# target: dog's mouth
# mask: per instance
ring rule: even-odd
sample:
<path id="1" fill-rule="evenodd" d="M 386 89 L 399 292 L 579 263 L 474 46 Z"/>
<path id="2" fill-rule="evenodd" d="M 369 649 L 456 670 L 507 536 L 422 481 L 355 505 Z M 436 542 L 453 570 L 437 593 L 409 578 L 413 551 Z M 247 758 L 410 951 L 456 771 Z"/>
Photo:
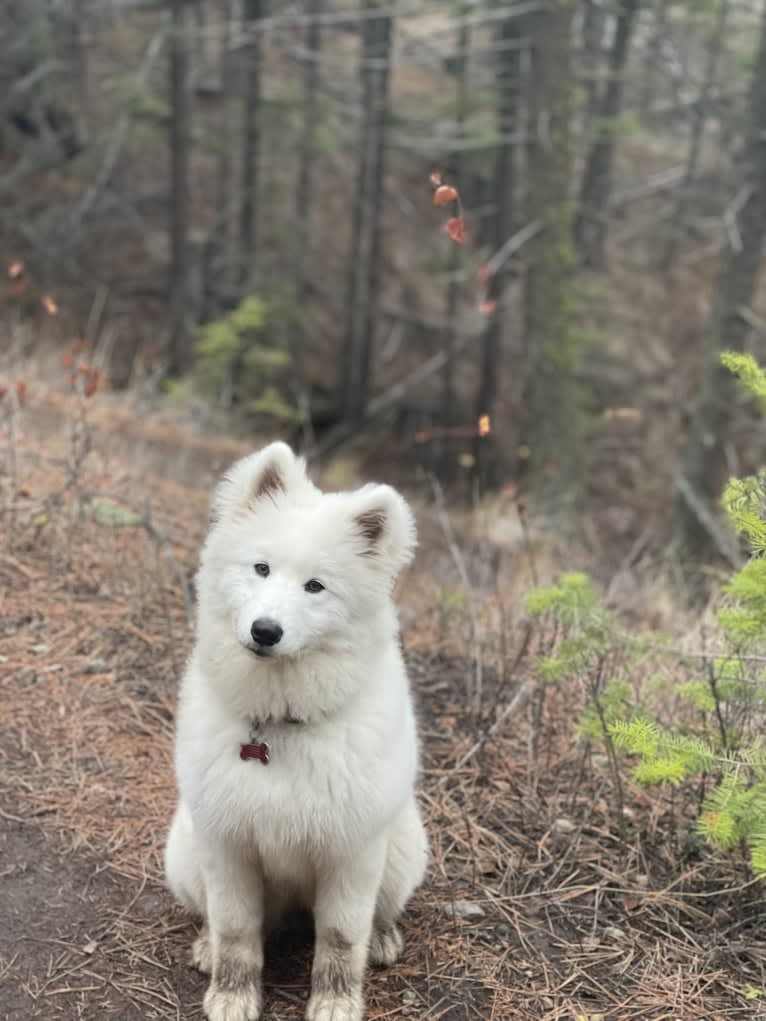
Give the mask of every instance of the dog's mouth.
<path id="1" fill-rule="evenodd" d="M 249 644 L 245 647 L 259 659 L 265 659 L 276 658 L 277 653 L 274 649 L 256 644 Z"/>

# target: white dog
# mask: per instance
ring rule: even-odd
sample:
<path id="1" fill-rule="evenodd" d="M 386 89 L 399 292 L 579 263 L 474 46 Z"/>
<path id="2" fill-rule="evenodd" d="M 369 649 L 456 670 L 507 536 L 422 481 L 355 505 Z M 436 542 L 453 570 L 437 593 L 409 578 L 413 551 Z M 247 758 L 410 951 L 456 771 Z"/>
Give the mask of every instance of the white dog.
<path id="1" fill-rule="evenodd" d="M 324 495 L 307 479 L 304 465 L 284 443 L 275 443 L 235 464 L 219 486 L 213 504 L 214 522 L 203 550 L 198 577 L 198 636 L 181 689 L 177 725 L 176 766 L 180 797 L 167 842 L 165 861 L 168 884 L 178 900 L 205 923 L 191 953 L 196 966 L 212 975 L 203 1006 L 209 1021 L 254 1021 L 261 1016 L 264 931 L 292 904 L 312 909 L 317 937 L 306 1021 L 360 1021 L 364 1013 L 362 983 L 367 959 L 381 965 L 394 963 L 403 946 L 395 921 L 424 874 L 428 845 L 413 793 L 419 755 L 411 695 L 399 647 L 397 617 L 390 593 L 398 572 L 410 561 L 415 543 L 414 519 L 402 496 L 386 485 L 368 485 L 354 492 Z"/>

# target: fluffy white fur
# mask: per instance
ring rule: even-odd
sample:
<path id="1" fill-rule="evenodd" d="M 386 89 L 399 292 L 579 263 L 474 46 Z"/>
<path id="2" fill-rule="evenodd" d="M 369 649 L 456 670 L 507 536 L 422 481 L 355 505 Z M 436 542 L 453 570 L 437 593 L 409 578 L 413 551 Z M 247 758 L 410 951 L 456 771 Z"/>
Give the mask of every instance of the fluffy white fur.
<path id="1" fill-rule="evenodd" d="M 203 1005 L 209 1021 L 255 1021 L 260 1015 L 264 930 L 294 903 L 309 907 L 315 915 L 316 945 L 307 1021 L 359 1021 L 363 1014 L 362 981 L 367 959 L 379 964 L 393 963 L 402 947 L 395 923 L 413 889 L 422 881 L 426 862 L 426 839 L 414 797 L 418 755 L 411 694 L 399 647 L 397 619 L 390 592 L 398 572 L 411 558 L 415 542 L 414 520 L 403 498 L 388 486 L 370 485 L 351 493 L 323 494 L 307 479 L 304 465 L 285 444 L 276 443 L 234 465 L 217 490 L 213 505 L 214 522 L 203 550 L 199 574 L 197 640 L 180 692 L 176 753 L 179 800 L 166 847 L 166 878 L 177 899 L 206 923 L 192 953 L 195 964 L 213 974 Z M 274 646 L 260 646 L 250 631 L 255 621 L 278 623 L 284 633 Z M 254 738 L 270 746 L 270 762 L 240 759 L 240 746 Z M 319 593 L 305 590 L 311 579 L 325 587 Z M 268 575 L 257 574 L 255 564 L 267 565 Z"/>

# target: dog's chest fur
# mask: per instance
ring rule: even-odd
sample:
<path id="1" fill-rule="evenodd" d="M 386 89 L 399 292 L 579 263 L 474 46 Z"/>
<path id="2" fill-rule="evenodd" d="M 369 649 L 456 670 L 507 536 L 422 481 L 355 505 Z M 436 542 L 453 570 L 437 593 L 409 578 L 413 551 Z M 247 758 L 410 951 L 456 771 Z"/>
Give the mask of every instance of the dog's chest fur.
<path id="1" fill-rule="evenodd" d="M 196 817 L 215 832 L 255 849 L 270 873 L 282 875 L 305 870 L 305 856 L 318 865 L 325 859 L 343 858 L 398 811 L 412 784 L 416 767 L 416 743 L 408 700 L 401 704 L 395 678 L 389 691 L 378 689 L 330 719 L 303 723 L 267 722 L 254 728 L 249 719 L 233 716 L 211 698 L 202 678 L 191 670 L 179 718 L 177 757 L 181 792 Z M 269 744 L 269 764 L 256 759 L 241 760 L 240 747 L 254 737 Z"/>

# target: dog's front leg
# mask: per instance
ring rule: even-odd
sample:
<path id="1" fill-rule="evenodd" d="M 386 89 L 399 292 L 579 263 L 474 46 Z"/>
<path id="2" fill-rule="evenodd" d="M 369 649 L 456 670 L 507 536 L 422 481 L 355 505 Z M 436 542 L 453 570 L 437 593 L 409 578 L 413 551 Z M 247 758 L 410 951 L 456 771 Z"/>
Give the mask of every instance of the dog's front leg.
<path id="1" fill-rule="evenodd" d="M 257 1021 L 261 1014 L 263 953 L 263 882 L 259 870 L 240 850 L 226 846 L 208 847 L 203 857 L 212 962 L 212 978 L 203 1002 L 204 1012 L 209 1021 Z"/>
<path id="2" fill-rule="evenodd" d="M 312 974 L 311 994 L 306 1013 L 306 1021 L 360 1021 L 365 1013 L 362 986 L 377 895 L 382 876 L 385 858 L 385 844 L 369 849 L 352 862 L 337 863 L 318 875 L 317 897 L 314 909 L 316 943 Z"/>

